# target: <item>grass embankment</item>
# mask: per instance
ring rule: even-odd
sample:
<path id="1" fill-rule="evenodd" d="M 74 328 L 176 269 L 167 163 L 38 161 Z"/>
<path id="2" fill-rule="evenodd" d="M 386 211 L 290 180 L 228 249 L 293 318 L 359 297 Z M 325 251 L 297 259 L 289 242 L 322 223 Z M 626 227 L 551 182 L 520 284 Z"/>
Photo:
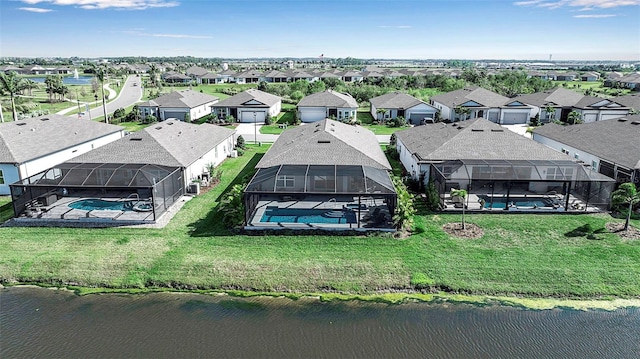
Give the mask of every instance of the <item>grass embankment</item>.
<path id="1" fill-rule="evenodd" d="M 577 233 L 576 229 L 588 225 L 595 230 L 616 219 L 606 215 L 468 215 L 467 221 L 480 225 L 485 231 L 483 238 L 472 240 L 451 237 L 442 230 L 443 223 L 460 221 L 460 215 L 416 215 L 416 233 L 402 241 L 386 235 L 345 237 L 330 234 L 298 236 L 288 234 L 259 236 L 235 235 L 218 223 L 216 207 L 221 195 L 250 172 L 268 146 L 256 147 L 250 146 L 245 156 L 228 160 L 220 167 L 224 171 L 223 182 L 212 190 L 188 202 L 165 229 L 112 228 L 106 229 L 38 228 L 0 228 L 0 281 L 4 283 L 30 283 L 152 290 L 159 288 L 241 290 L 260 292 L 343 293 L 346 299 L 356 295 L 412 290 L 411 278 L 421 274 L 433 280 L 433 290 L 476 295 L 520 295 L 530 297 L 560 297 L 603 298 L 640 296 L 640 241 L 626 241 L 611 233 L 596 234 L 596 241 Z M 406 294 L 391 293 L 386 296 L 400 297 Z M 328 294 L 342 298 L 342 294 Z"/>

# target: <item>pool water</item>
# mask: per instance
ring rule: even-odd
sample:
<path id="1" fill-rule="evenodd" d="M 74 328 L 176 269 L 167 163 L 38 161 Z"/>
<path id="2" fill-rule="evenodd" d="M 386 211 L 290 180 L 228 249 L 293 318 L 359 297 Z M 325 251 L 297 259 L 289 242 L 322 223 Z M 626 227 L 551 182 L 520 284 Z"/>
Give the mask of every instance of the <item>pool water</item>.
<path id="1" fill-rule="evenodd" d="M 322 209 L 295 209 L 289 208 L 267 207 L 260 221 L 261 222 L 303 223 L 324 223 L 335 224 L 356 223 L 356 217 L 354 212 L 349 210 L 345 211 Z"/>
<path id="2" fill-rule="evenodd" d="M 105 200 L 94 198 L 96 199 L 84 199 L 72 202 L 68 204 L 68 207 L 76 209 L 85 210 L 89 211 L 92 210 L 104 210 L 127 211 L 133 211 L 133 206 L 135 201 L 115 201 Z"/>
<path id="3" fill-rule="evenodd" d="M 518 208 L 532 208 L 549 207 L 553 207 L 553 200 L 546 198 L 536 198 L 514 197 L 510 197 L 508 201 Z M 502 209 L 506 209 L 506 197 L 497 197 L 493 198 L 493 204 L 492 204 L 489 196 L 477 196 L 485 200 L 484 208 Z"/>

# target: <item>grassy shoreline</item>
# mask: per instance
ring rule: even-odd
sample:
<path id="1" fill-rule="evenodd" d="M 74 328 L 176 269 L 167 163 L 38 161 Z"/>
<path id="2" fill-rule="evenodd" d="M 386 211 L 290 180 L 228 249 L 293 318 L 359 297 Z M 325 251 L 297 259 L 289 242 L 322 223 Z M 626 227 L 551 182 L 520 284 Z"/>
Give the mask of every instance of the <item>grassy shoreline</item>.
<path id="1" fill-rule="evenodd" d="M 640 241 L 626 240 L 613 233 L 595 234 L 595 240 L 577 230 L 588 227 L 594 230 L 603 228 L 606 223 L 621 221 L 608 215 L 539 215 L 525 214 L 503 215 L 467 215 L 467 221 L 483 227 L 485 236 L 472 240 L 451 237 L 442 230 L 443 224 L 460 221 L 460 214 L 418 213 L 415 231 L 409 238 L 398 239 L 386 235 L 337 236 L 332 233 L 301 235 L 294 233 L 261 236 L 234 233 L 216 221 L 218 200 L 234 185 L 250 175 L 268 146 L 258 147 L 250 146 L 244 156 L 226 160 L 220 168 L 224 173 L 222 182 L 214 189 L 189 201 L 164 229 L 118 228 L 93 229 L 0 227 L 0 284 L 10 285 L 24 283 L 65 287 L 96 288 L 85 290 L 139 292 L 164 290 L 213 291 L 299 296 L 307 294 L 324 298 L 404 298 L 412 300 L 421 295 L 412 283 L 412 278 L 428 278 L 429 287 L 425 296 L 445 296 L 449 298 L 490 298 L 487 302 L 498 301 L 504 302 L 582 300 L 640 300 Z M 0 215 L 8 212 L 7 202 L 0 202 Z M 633 226 L 640 227 L 640 221 L 634 219 Z"/>

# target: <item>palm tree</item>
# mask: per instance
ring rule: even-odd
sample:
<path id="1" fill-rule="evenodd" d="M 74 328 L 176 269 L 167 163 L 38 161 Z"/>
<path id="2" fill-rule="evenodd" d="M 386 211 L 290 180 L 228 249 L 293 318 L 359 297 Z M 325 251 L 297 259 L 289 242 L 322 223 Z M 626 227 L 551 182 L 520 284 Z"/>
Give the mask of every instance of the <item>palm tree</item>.
<path id="1" fill-rule="evenodd" d="M 108 120 L 106 106 L 106 100 L 104 90 L 105 70 L 104 68 L 96 68 L 95 72 L 97 78 L 100 83 L 102 91 L 102 95 L 103 111 L 104 115 L 105 123 L 108 123 Z"/>
<path id="2" fill-rule="evenodd" d="M 624 227 L 624 231 L 628 230 L 633 207 L 635 204 L 640 203 L 640 194 L 633 183 L 628 182 L 620 185 L 618 189 L 612 193 L 612 204 L 624 205 L 628 205 L 628 211 Z"/>
<path id="3" fill-rule="evenodd" d="M 567 120 L 569 124 L 577 124 L 582 123 L 582 120 L 580 115 L 577 111 L 573 110 L 568 115 Z"/>
<path id="4" fill-rule="evenodd" d="M 38 87 L 38 83 L 30 79 L 24 79 L 21 87 L 23 91 L 24 90 L 28 90 L 29 97 L 30 96 L 32 96 L 32 89 L 37 89 Z"/>
<path id="5" fill-rule="evenodd" d="M 454 112 L 460 116 L 459 120 L 466 120 L 466 114 L 467 116 L 470 112 L 470 109 L 466 107 L 462 106 L 458 106 L 454 108 Z"/>
<path id="6" fill-rule="evenodd" d="M 378 108 L 376 111 L 377 116 L 379 121 L 383 121 L 384 119 L 384 114 L 385 114 L 387 110 L 383 108 Z"/>
<path id="7" fill-rule="evenodd" d="M 549 105 L 547 105 L 544 110 L 544 111 L 546 114 L 547 121 L 548 120 L 553 120 L 552 116 L 555 114 L 556 110 L 553 106 Z"/>
<path id="8" fill-rule="evenodd" d="M 22 79 L 18 77 L 16 72 L 12 71 L 8 73 L 0 73 L 0 93 L 8 93 L 10 96 L 13 117 L 13 121 L 17 121 L 17 114 L 15 104 L 15 95 L 20 91 L 21 83 Z M 4 121 L 3 117 L 1 121 Z"/>
<path id="9" fill-rule="evenodd" d="M 462 208 L 462 230 L 466 229 L 465 220 L 465 216 L 466 198 L 468 194 L 467 190 L 461 189 L 454 189 L 450 192 L 452 197 L 457 196 L 463 199 Z"/>

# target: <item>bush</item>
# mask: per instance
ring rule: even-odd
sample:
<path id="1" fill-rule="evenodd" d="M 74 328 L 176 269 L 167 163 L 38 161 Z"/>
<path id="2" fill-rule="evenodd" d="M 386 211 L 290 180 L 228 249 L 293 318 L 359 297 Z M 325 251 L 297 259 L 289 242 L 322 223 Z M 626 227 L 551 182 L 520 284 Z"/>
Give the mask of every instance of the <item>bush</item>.
<path id="1" fill-rule="evenodd" d="M 272 123 L 272 117 L 269 115 L 271 114 L 267 114 L 265 118 L 265 125 L 271 125 Z"/>
<path id="2" fill-rule="evenodd" d="M 408 191 L 404 183 L 397 177 L 393 177 L 393 183 L 396 189 L 397 195 L 397 204 L 393 218 L 393 222 L 396 228 L 400 231 L 407 230 L 411 230 L 413 226 L 413 219 L 416 212 L 413 203 L 413 196 Z"/>
<path id="3" fill-rule="evenodd" d="M 233 227 L 241 226 L 244 222 L 244 204 L 242 199 L 242 195 L 245 185 L 236 184 L 231 189 L 228 194 L 225 195 L 218 206 L 218 213 L 221 214 L 221 220 L 226 226 Z"/>
<path id="4" fill-rule="evenodd" d="M 430 180 L 427 186 L 426 191 L 426 208 L 432 211 L 440 210 L 440 197 L 437 189 L 434 182 Z"/>
<path id="5" fill-rule="evenodd" d="M 242 150 L 246 149 L 246 146 L 245 141 L 242 135 L 239 135 L 236 141 L 236 149 L 242 149 Z"/>
<path id="6" fill-rule="evenodd" d="M 427 276 L 426 274 L 419 272 L 415 273 L 413 273 L 410 280 L 410 284 L 416 289 L 420 290 L 422 289 L 426 289 L 435 285 L 435 281 Z"/>
<path id="7" fill-rule="evenodd" d="M 403 127 L 407 125 L 405 118 L 401 116 L 397 116 L 396 118 L 390 119 L 387 122 L 387 126 L 390 127 Z"/>

